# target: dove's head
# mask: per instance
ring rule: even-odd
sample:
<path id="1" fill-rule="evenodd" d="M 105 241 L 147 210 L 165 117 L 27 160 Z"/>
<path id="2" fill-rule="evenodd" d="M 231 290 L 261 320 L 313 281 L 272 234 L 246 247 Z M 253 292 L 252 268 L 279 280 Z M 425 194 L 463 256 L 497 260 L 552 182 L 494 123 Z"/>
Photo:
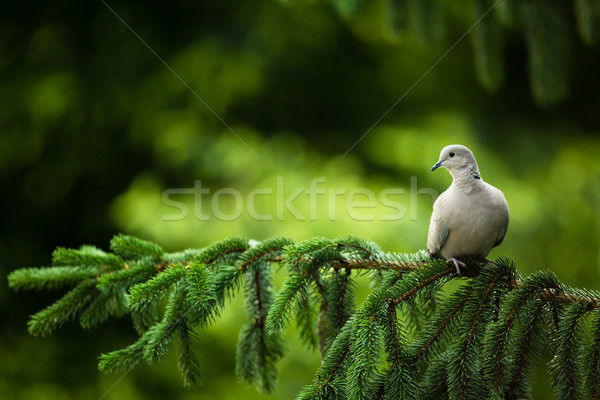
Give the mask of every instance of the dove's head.
<path id="1" fill-rule="evenodd" d="M 441 150 L 439 161 L 430 169 L 433 171 L 440 167 L 446 168 L 454 178 L 460 178 L 475 177 L 479 180 L 479 172 L 477 164 L 472 152 L 466 147 L 462 145 L 450 145 Z"/>

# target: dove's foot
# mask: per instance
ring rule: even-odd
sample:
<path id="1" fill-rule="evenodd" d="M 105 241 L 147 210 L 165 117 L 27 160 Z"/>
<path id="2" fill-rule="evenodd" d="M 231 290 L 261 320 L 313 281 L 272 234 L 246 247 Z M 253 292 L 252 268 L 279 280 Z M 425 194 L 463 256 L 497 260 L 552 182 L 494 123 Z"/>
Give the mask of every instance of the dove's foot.
<path id="1" fill-rule="evenodd" d="M 460 274 L 460 270 L 459 265 L 462 267 L 465 267 L 466 265 L 465 263 L 453 257 L 447 260 L 448 261 L 454 263 L 457 273 Z"/>

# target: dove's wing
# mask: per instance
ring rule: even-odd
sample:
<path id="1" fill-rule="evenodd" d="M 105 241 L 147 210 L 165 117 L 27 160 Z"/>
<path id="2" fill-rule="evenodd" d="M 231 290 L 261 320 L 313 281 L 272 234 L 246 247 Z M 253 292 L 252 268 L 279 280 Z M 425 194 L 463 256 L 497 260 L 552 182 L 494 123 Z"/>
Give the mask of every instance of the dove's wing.
<path id="1" fill-rule="evenodd" d="M 494 247 L 499 246 L 503 241 L 508 229 L 509 222 L 509 218 L 508 207 L 506 210 L 506 218 L 504 226 L 499 231 L 497 240 L 494 245 Z"/>
<path id="2" fill-rule="evenodd" d="M 442 220 L 440 211 L 443 200 L 441 195 L 434 204 L 429 228 L 427 244 L 428 251 L 430 255 L 434 255 L 439 252 L 441 248 L 446 241 L 449 233 L 449 230 Z"/>

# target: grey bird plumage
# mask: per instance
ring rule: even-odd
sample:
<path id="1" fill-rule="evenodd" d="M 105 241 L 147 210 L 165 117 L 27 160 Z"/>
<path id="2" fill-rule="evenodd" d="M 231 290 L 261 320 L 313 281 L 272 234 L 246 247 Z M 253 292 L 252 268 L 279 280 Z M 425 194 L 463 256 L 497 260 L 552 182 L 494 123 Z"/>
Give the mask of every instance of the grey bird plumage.
<path id="1" fill-rule="evenodd" d="M 429 228 L 427 244 L 428 252 L 435 257 L 442 257 L 454 263 L 458 272 L 460 273 L 459 265 L 466 265 L 459 259 L 467 257 L 484 260 L 492 248 L 501 244 L 507 232 L 509 220 L 509 211 L 507 202 L 502 192 L 481 179 L 477 163 L 472 153 L 467 147 L 460 145 L 451 145 L 444 148 L 441 152 L 439 161 L 432 167 L 432 171 L 440 167 L 448 170 L 453 177 L 453 181 L 449 188 L 437 198 L 434 204 Z"/>

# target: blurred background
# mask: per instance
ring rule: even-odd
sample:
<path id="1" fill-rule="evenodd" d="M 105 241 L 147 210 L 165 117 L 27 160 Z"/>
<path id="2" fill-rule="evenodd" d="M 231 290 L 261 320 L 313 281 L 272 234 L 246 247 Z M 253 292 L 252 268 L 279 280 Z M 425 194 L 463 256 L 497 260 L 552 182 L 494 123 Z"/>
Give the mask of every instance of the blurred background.
<path id="1" fill-rule="evenodd" d="M 443 146 L 457 142 L 469 146 L 476 155 L 483 178 L 504 191 L 511 209 L 511 223 L 505 242 L 490 255 L 513 257 L 521 274 L 551 268 L 565 284 L 600 290 L 600 75 L 600 56 L 597 45 L 600 11 L 589 1 L 524 1 L 502 0 L 490 11 L 493 2 L 474 0 L 466 6 L 448 1 L 279 1 L 274 0 L 141 2 L 119 0 L 107 2 L 10 2 L 0 16 L 0 175 L 0 270 L 3 277 L 15 268 L 48 265 L 53 248 L 93 244 L 105 249 L 114 233 L 125 232 L 160 243 L 168 251 L 204 246 L 234 234 L 259 240 L 277 234 L 301 240 L 317 236 L 362 235 L 389 251 L 414 252 L 424 248 L 433 198 L 452 182 L 446 171 L 429 172 Z M 97 372 L 97 355 L 131 344 L 136 335 L 128 319 L 112 320 L 88 332 L 73 322 L 49 338 L 32 338 L 25 329 L 28 316 L 56 300 L 62 293 L 8 292 L 6 280 L 0 286 L 1 333 L 0 392 L 1 399 L 270 399 L 290 399 L 311 379 L 320 359 L 302 348 L 293 329 L 289 333 L 289 354 L 281 364 L 279 391 L 264 397 L 234 377 L 236 338 L 244 319 L 241 295 L 213 327 L 201 332 L 204 384 L 197 390 L 183 389 L 173 356 L 158 366 L 140 366 L 122 379 Z M 534 382 L 534 398 L 550 398 L 544 363 Z M 325 193 L 310 197 L 311 182 Z M 458 42 L 481 16 L 485 17 Z"/>

